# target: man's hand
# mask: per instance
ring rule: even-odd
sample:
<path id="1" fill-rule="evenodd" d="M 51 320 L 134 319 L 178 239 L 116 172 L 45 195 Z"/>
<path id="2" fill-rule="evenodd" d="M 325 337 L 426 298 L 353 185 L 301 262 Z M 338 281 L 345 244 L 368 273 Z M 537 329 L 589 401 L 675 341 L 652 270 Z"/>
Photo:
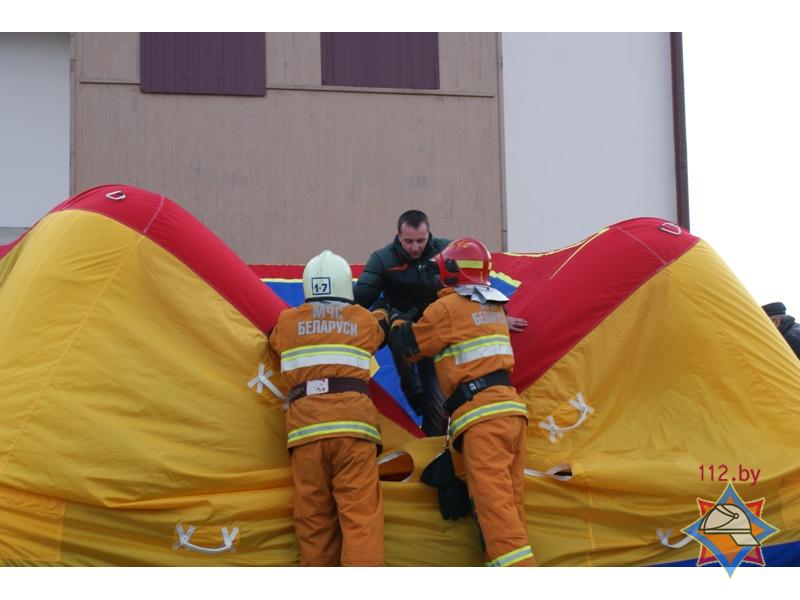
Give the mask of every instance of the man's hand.
<path id="1" fill-rule="evenodd" d="M 388 317 L 390 324 L 394 324 L 394 322 L 399 320 L 404 321 L 412 321 L 418 316 L 419 312 L 415 307 L 403 312 L 395 308 L 393 308 L 389 313 Z"/>
<path id="2" fill-rule="evenodd" d="M 374 303 L 371 308 L 371 311 L 382 310 L 386 310 L 388 314 L 389 306 L 384 296 L 380 296 Z"/>
<path id="3" fill-rule="evenodd" d="M 507 321 L 510 332 L 516 333 L 521 332 L 528 326 L 528 321 L 522 318 L 515 317 L 508 315 L 507 317 Z"/>

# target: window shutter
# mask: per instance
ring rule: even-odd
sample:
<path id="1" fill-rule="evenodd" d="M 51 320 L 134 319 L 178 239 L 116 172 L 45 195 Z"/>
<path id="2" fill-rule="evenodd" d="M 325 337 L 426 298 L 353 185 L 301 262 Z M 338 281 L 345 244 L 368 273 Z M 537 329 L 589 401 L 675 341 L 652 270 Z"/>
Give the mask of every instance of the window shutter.
<path id="1" fill-rule="evenodd" d="M 141 91 L 148 93 L 203 94 L 264 96 L 266 92 L 266 66 L 265 33 L 140 33 L 140 59 Z"/>
<path id="2" fill-rule="evenodd" d="M 411 89 L 439 89 L 439 66 L 438 33 L 321 33 L 322 85 L 402 88 Z"/>

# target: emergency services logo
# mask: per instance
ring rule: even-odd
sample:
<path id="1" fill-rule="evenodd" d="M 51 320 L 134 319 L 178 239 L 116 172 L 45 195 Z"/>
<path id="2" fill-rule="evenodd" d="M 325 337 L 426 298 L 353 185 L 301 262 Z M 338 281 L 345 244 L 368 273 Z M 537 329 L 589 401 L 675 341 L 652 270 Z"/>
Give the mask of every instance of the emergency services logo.
<path id="1" fill-rule="evenodd" d="M 731 577 L 735 569 L 744 562 L 756 565 L 766 566 L 761 546 L 767 538 L 778 532 L 777 528 L 773 527 L 760 517 L 765 503 L 765 498 L 747 502 L 741 499 L 733 485 L 729 483 L 722 495 L 715 501 L 697 498 L 700 514 L 700 518 L 681 531 L 701 544 L 701 548 L 697 566 L 719 563 Z"/>

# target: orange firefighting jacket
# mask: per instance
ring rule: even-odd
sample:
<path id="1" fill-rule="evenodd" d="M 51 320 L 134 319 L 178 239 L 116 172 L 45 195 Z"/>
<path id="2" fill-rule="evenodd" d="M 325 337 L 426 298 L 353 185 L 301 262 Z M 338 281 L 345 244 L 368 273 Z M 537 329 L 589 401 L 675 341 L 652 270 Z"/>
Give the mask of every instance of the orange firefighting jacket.
<path id="1" fill-rule="evenodd" d="M 392 336 L 403 348 L 404 355 L 413 362 L 427 356 L 434 357 L 435 366 L 443 394 L 448 397 L 455 391 L 458 385 L 499 370 L 512 371 L 514 360 L 505 313 L 501 304 L 493 302 L 482 304 L 457 294 L 452 287 L 439 290 L 439 299 L 429 306 L 417 323 L 397 321 L 393 324 Z M 450 434 L 454 441 L 471 426 L 479 421 L 507 415 L 520 415 L 527 418 L 526 406 L 519 398 L 514 387 L 498 385 L 480 391 L 469 401 L 460 406 L 451 417 Z"/>
<path id="2" fill-rule="evenodd" d="M 370 378 L 370 363 L 372 356 L 384 341 L 385 333 L 380 321 L 385 319 L 385 309 L 372 313 L 360 306 L 338 301 L 315 301 L 282 311 L 269 337 L 269 344 L 279 357 L 283 382 L 290 389 L 297 385 L 311 381 L 339 377 L 356 378 L 368 382 Z M 349 391 L 306 395 L 290 403 L 286 418 L 288 448 L 331 437 L 352 437 L 365 439 L 380 445 L 381 440 L 377 410 L 369 397 L 362 393 Z"/>

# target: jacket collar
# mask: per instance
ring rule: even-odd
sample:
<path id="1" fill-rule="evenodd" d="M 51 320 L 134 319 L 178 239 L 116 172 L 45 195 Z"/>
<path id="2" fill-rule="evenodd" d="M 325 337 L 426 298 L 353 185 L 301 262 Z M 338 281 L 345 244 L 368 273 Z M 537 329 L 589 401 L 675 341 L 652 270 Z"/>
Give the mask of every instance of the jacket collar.
<path id="1" fill-rule="evenodd" d="M 780 323 L 779 330 L 782 334 L 791 329 L 795 322 L 795 318 L 789 315 L 782 315 Z"/>
<path id="2" fill-rule="evenodd" d="M 496 289 L 489 286 L 466 285 L 457 287 L 445 287 L 437 291 L 438 299 L 455 293 L 474 301 L 484 304 L 488 301 L 500 303 L 506 302 L 510 299 Z"/>
<path id="3" fill-rule="evenodd" d="M 470 284 L 466 285 L 456 286 L 454 289 L 456 293 L 473 301 L 482 304 L 489 302 L 505 303 L 510 299 L 498 290 L 488 285 L 480 285 Z"/>

